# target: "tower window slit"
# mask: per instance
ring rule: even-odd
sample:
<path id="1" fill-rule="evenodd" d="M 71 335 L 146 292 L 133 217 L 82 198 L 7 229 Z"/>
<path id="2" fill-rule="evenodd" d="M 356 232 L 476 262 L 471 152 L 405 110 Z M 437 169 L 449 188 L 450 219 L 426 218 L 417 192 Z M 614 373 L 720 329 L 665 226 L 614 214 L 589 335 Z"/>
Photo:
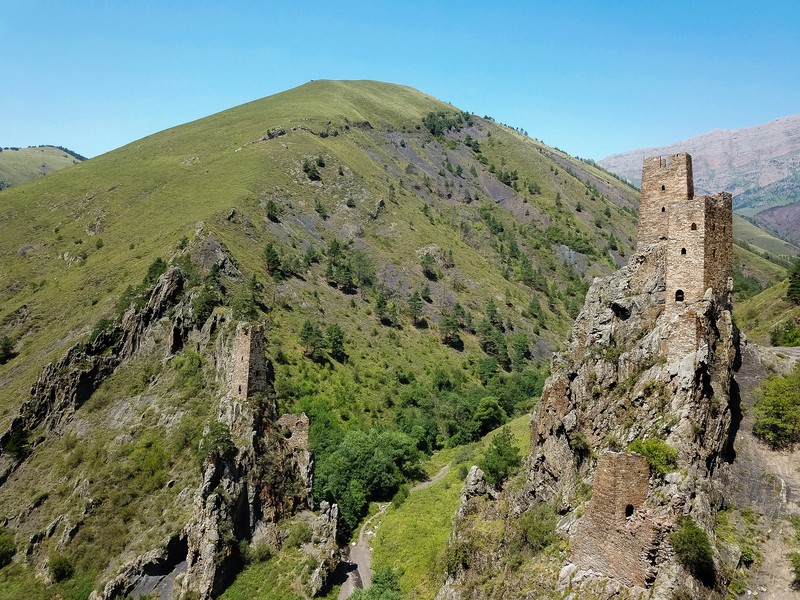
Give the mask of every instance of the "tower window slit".
<path id="1" fill-rule="evenodd" d="M 696 223 L 692 223 L 691 226 L 691 230 L 697 230 L 697 226 Z"/>
<path id="2" fill-rule="evenodd" d="M 683 302 L 684 300 L 684 294 L 683 290 L 677 290 L 675 294 L 675 301 L 678 302 Z"/>
<path id="3" fill-rule="evenodd" d="M 665 185 L 662 185 L 661 187 L 661 191 L 665 191 Z"/>
<path id="4" fill-rule="evenodd" d="M 682 248 L 681 251 L 681 255 L 686 255 L 687 253 L 686 248 Z"/>

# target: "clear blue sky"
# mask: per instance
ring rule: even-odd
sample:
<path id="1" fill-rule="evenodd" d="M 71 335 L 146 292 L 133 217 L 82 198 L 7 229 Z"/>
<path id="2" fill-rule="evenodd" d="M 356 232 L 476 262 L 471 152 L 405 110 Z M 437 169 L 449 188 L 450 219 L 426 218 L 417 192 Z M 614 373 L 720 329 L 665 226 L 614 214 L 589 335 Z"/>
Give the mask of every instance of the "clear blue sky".
<path id="1" fill-rule="evenodd" d="M 595 158 L 643 146 L 661 145 L 715 129 L 731 129 L 759 124 L 784 115 L 800 113 L 800 2 L 721 1 L 544 1 L 362 2 L 126 1 L 0 0 L 0 35 L 4 56 L 0 68 L 0 146 L 59 144 L 92 157 L 159 130 L 318 79 L 374 79 L 410 85 L 457 106 L 527 130 L 529 134 L 578 156 Z"/>

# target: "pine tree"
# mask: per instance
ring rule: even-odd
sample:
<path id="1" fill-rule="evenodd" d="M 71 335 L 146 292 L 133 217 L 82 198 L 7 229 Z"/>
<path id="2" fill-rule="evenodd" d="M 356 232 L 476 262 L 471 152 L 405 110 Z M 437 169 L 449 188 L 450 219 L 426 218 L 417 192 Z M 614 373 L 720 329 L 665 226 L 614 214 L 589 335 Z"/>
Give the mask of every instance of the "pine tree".
<path id="1" fill-rule="evenodd" d="M 800 261 L 798 261 L 792 269 L 789 280 L 789 285 L 786 297 L 789 301 L 795 304 L 800 304 Z"/>
<path id="2" fill-rule="evenodd" d="M 281 274 L 281 259 L 273 243 L 269 242 L 266 246 L 264 252 L 264 256 L 266 264 L 267 272 L 274 277 L 279 277 Z"/>
<path id="3" fill-rule="evenodd" d="M 416 325 L 419 323 L 419 319 L 422 313 L 423 303 L 422 299 L 418 291 L 414 291 L 409 299 L 409 313 L 412 318 L 414 325 Z"/>

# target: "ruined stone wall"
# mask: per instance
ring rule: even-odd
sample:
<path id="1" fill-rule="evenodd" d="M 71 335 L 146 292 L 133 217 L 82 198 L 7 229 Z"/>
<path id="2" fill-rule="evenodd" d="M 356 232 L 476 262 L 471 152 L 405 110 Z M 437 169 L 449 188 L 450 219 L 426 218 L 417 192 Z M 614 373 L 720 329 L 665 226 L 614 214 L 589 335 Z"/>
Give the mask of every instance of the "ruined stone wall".
<path id="1" fill-rule="evenodd" d="M 307 451 L 309 448 L 309 420 L 306 414 L 304 412 L 299 416 L 292 414 L 284 414 L 277 420 L 276 424 L 282 432 L 285 441 L 289 449 L 294 450 L 298 449 Z"/>
<path id="2" fill-rule="evenodd" d="M 732 199 L 731 194 L 723 192 L 712 196 L 705 196 L 705 229 L 706 233 L 705 262 L 706 267 L 705 278 L 705 288 L 713 288 L 715 297 L 719 299 L 728 293 L 729 281 L 733 275 L 733 240 Z"/>
<path id="3" fill-rule="evenodd" d="M 242 400 L 255 395 L 268 393 L 269 367 L 264 352 L 263 326 L 241 323 L 237 326 L 234 350 L 234 360 L 231 379 L 230 394 L 232 398 Z"/>
<path id="4" fill-rule="evenodd" d="M 573 562 L 585 569 L 590 569 L 613 577 L 626 584 L 644 587 L 654 579 L 657 553 L 665 528 L 659 519 L 653 519 L 644 505 L 648 493 L 650 469 L 646 459 L 642 455 L 611 452 L 603 452 L 598 459 L 594 479 L 592 499 L 586 506 L 586 513 L 571 542 Z"/>
<path id="5" fill-rule="evenodd" d="M 689 201 L 694 195 L 691 157 L 685 153 L 672 155 L 667 159 L 660 157 L 652 157 L 645 159 L 643 166 L 642 183 L 639 213 L 639 222 L 637 246 L 637 252 L 641 252 L 649 245 L 665 239 L 668 231 L 669 209 L 673 203 Z"/>

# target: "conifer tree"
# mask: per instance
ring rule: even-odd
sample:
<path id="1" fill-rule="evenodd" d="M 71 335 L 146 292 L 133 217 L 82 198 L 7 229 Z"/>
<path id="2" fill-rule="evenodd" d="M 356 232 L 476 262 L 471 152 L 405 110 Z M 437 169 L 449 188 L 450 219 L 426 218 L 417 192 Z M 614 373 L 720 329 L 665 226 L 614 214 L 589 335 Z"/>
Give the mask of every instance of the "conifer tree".
<path id="1" fill-rule="evenodd" d="M 789 286 L 786 297 L 789 301 L 795 304 L 800 304 L 800 261 L 795 263 L 795 264 L 790 274 L 789 282 Z"/>

